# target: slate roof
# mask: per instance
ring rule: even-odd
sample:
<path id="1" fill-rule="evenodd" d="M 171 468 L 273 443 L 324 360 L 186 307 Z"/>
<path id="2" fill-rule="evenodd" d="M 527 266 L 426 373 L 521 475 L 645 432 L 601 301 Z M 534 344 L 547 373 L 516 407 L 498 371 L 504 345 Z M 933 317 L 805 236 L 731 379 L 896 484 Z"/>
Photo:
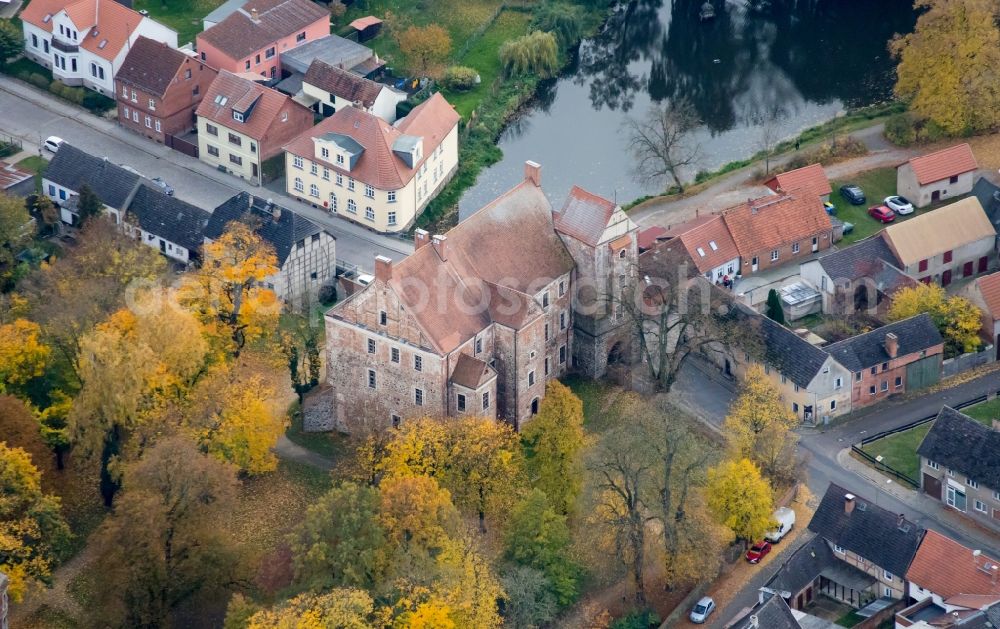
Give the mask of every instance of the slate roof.
<path id="1" fill-rule="evenodd" d="M 328 11 L 316 3 L 309 0 L 250 0 L 241 8 L 231 13 L 219 23 L 198 35 L 198 40 L 203 40 L 211 44 L 232 59 L 239 60 L 286 37 L 295 33 L 320 20 L 329 19 Z M 250 17 L 254 9 L 258 12 L 256 22 Z"/>
<path id="2" fill-rule="evenodd" d="M 359 101 L 365 108 L 371 108 L 385 86 L 343 69 L 331 65 L 314 58 L 301 82 L 317 87 L 324 91 L 354 103 Z"/>
<path id="3" fill-rule="evenodd" d="M 855 280 L 864 277 L 869 277 L 874 264 L 880 260 L 895 265 L 899 264 L 892 251 L 880 234 L 879 234 L 852 245 L 827 254 L 818 259 L 819 263 L 830 278 L 835 282 L 839 280 Z"/>
<path id="4" fill-rule="evenodd" d="M 568 235 L 592 247 L 597 246 L 617 206 L 611 201 L 574 185 L 571 189 L 561 210 L 554 215 L 555 230 Z"/>
<path id="5" fill-rule="evenodd" d="M 815 163 L 804 167 L 778 174 L 766 181 L 764 185 L 776 192 L 789 191 L 800 188 L 805 188 L 810 190 L 818 196 L 824 196 L 830 194 L 832 190 L 831 185 L 821 164 Z"/>
<path id="6" fill-rule="evenodd" d="M 134 216 L 139 226 L 145 231 L 156 235 L 192 251 L 199 251 L 204 239 L 203 234 L 211 216 L 209 212 L 146 185 L 141 185 L 128 208 L 127 215 Z"/>
<path id="7" fill-rule="evenodd" d="M 788 592 L 794 595 L 810 584 L 826 567 L 832 565 L 838 560 L 834 555 L 827 541 L 820 536 L 816 535 L 796 551 L 792 555 L 771 578 L 766 584 L 767 588 L 780 592 Z"/>
<path id="8" fill-rule="evenodd" d="M 733 629 L 801 629 L 785 600 L 780 596 L 771 596 L 765 602 L 754 607 L 749 614 L 729 625 Z M 757 621 L 755 625 L 751 617 L 755 617 Z"/>
<path id="9" fill-rule="evenodd" d="M 140 36 L 132 45 L 115 77 L 116 80 L 126 82 L 152 94 L 163 97 L 182 64 L 188 57 L 184 53 L 161 42 Z"/>
<path id="10" fill-rule="evenodd" d="M 832 224 L 819 197 L 804 188 L 777 195 L 751 200 L 725 210 L 722 215 L 742 258 L 749 258 L 757 254 L 781 248 L 793 242 L 799 242 L 823 232 L 832 232 Z"/>
<path id="11" fill-rule="evenodd" d="M 898 337 L 898 347 L 897 358 L 927 350 L 944 342 L 940 334 L 927 312 L 912 317 L 886 325 L 866 333 L 854 336 L 826 346 L 825 350 L 844 367 L 853 372 L 857 372 L 892 360 L 885 348 L 886 334 L 893 333 Z"/>
<path id="12" fill-rule="evenodd" d="M 745 306 L 740 304 L 739 310 L 746 319 L 747 335 L 755 335 L 759 339 L 763 354 L 762 360 L 788 378 L 795 384 L 803 388 L 808 387 L 828 359 L 827 353 L 800 337 L 788 328 L 766 317 L 762 316 Z"/>
<path id="13" fill-rule="evenodd" d="M 991 595 L 1000 597 L 1000 583 L 994 583 L 990 575 L 982 570 L 981 567 L 1000 563 L 1000 561 L 984 555 L 977 558 L 973 556 L 973 549 L 968 548 L 954 540 L 932 530 L 928 530 L 906 575 L 908 580 L 946 599 L 961 595 Z"/>
<path id="14" fill-rule="evenodd" d="M 898 515 L 857 496 L 854 500 L 856 506 L 849 515 L 845 509 L 845 496 L 853 493 L 836 484 L 831 483 L 808 526 L 810 530 L 832 543 L 863 557 L 877 566 L 898 575 L 905 575 L 913 559 L 924 533 L 924 529 L 904 519 L 902 527 L 898 526 Z"/>
<path id="15" fill-rule="evenodd" d="M 907 266 L 947 251 L 955 250 L 967 244 L 988 238 L 996 238 L 996 229 L 990 221 L 976 197 L 970 196 L 900 223 L 891 224 L 883 232 L 883 236 L 902 266 Z"/>
<path id="16" fill-rule="evenodd" d="M 969 144 L 964 143 L 921 156 L 912 158 L 908 161 L 912 168 L 920 185 L 924 185 L 975 170 L 979 167 Z"/>
<path id="17" fill-rule="evenodd" d="M 256 224 L 256 231 L 261 238 L 274 246 L 279 268 L 283 265 L 296 242 L 324 231 L 321 227 L 300 215 L 282 207 L 277 220 L 269 210 L 267 201 L 246 192 L 241 192 L 224 202 L 213 211 L 204 232 L 204 237 L 215 240 L 225 231 L 226 226 L 232 221 L 249 220 Z"/>
<path id="18" fill-rule="evenodd" d="M 932 427 L 918 448 L 918 455 L 950 468 L 992 489 L 1000 490 L 1000 432 L 992 430 L 975 420 L 945 405 L 940 412 Z"/>
<path id="19" fill-rule="evenodd" d="M 128 171 L 105 158 L 97 157 L 64 142 L 50 162 L 44 175 L 45 179 L 52 181 L 61 186 L 78 193 L 81 187 L 86 184 L 93 190 L 105 205 L 123 210 L 142 178 L 138 174 Z"/>
<path id="20" fill-rule="evenodd" d="M 476 389 L 496 376 L 496 372 L 487 364 L 481 360 L 464 353 L 461 353 L 456 363 L 450 379 L 452 383 L 471 389 Z"/>
<path id="21" fill-rule="evenodd" d="M 971 192 L 980 202 L 983 209 L 995 227 L 1000 225 L 1000 186 L 995 185 L 984 177 L 980 177 L 976 182 Z"/>

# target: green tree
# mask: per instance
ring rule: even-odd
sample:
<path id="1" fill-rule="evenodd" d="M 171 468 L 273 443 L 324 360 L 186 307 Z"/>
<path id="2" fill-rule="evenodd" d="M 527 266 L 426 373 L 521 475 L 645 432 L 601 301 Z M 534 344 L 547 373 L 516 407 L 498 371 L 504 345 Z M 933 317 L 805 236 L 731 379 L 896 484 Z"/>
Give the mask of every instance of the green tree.
<path id="1" fill-rule="evenodd" d="M 895 37 L 889 44 L 890 51 L 898 61 L 895 91 L 900 98 L 907 100 L 911 111 L 935 124 L 951 135 L 995 128 L 1000 120 L 1000 74 L 996 71 L 1000 64 L 1000 31 L 997 26 L 998 8 L 995 0 L 916 0 L 914 6 L 920 13 L 913 33 Z"/>
<path id="2" fill-rule="evenodd" d="M 83 184 L 78 193 L 78 204 L 77 204 L 79 223 L 86 224 L 90 218 L 100 215 L 104 204 L 102 201 L 89 185 Z"/>
<path id="3" fill-rule="evenodd" d="M 506 531 L 505 542 L 507 556 L 518 563 L 538 569 L 545 575 L 560 606 L 567 606 L 574 601 L 578 593 L 577 583 L 580 570 L 570 555 L 571 538 L 565 515 L 558 514 L 551 506 L 543 491 L 535 489 L 512 510 Z"/>
<path id="4" fill-rule="evenodd" d="M 747 458 L 724 462 L 708 471 L 708 504 L 718 521 L 730 529 L 736 536 L 747 544 L 760 540 L 767 531 L 773 527 L 773 496 L 771 486 L 761 475 L 756 465 Z"/>
<path id="5" fill-rule="evenodd" d="M 527 454 L 526 463 L 530 483 L 544 492 L 558 512 L 567 515 L 573 511 L 582 486 L 584 468 L 582 455 L 586 444 L 586 437 L 583 427 L 583 406 L 581 400 L 567 387 L 557 380 L 551 380 L 546 387 L 546 394 L 538 414 L 522 429 L 521 436 Z"/>
<path id="6" fill-rule="evenodd" d="M 565 49 L 573 45 L 581 38 L 583 30 L 583 12 L 579 6 L 563 2 L 546 2 L 536 6 L 533 17 L 532 26 L 537 30 L 550 32 L 555 35 L 561 47 Z"/>
<path id="7" fill-rule="evenodd" d="M 507 76 L 518 76 L 528 74 L 533 74 L 543 78 L 553 77 L 559 71 L 559 57 L 556 36 L 551 33 L 539 31 L 535 31 L 529 34 L 506 42 L 500 47 L 499 54 L 501 64 Z"/>
<path id="8" fill-rule="evenodd" d="M 0 192 L 0 269 L 3 269 L 5 284 L 12 277 L 12 273 L 15 266 L 16 255 L 30 242 L 34 233 L 30 214 L 23 199 Z M 0 47 L 2 47 L 3 30 L 0 26 Z M 20 31 L 17 38 L 20 42 Z M 2 25 L 5 20 L 0 20 Z"/>
<path id="9" fill-rule="evenodd" d="M 324 589 L 331 586 L 371 588 L 379 582 L 384 567 L 385 535 L 379 523 L 380 497 L 377 489 L 346 482 L 333 488 L 308 508 L 302 521 L 289 537 L 294 563 L 296 580 L 314 590 Z"/>
<path id="10" fill-rule="evenodd" d="M 767 317 L 782 325 L 786 324 L 781 298 L 776 289 L 770 289 L 768 293 L 766 305 L 766 313 Z"/>
<path id="11" fill-rule="evenodd" d="M 23 37 L 21 28 L 8 19 L 0 19 L 0 63 L 21 53 L 23 49 Z"/>

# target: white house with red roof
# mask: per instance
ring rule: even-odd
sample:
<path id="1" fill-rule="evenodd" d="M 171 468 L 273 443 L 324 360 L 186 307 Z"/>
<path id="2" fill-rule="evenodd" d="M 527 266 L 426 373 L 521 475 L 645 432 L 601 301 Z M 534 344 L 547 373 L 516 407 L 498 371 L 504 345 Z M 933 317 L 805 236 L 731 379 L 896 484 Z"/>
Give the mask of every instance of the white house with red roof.
<path id="1" fill-rule="evenodd" d="M 285 145 L 287 192 L 301 200 L 380 232 L 398 232 L 406 230 L 453 175 L 458 166 L 458 113 L 440 94 L 435 94 L 393 125 L 361 109 L 350 107 L 343 108 Z"/>
<path id="2" fill-rule="evenodd" d="M 923 207 L 935 202 L 969 193 L 973 187 L 978 164 L 969 144 L 965 143 L 910 159 L 897 167 L 897 193 L 907 198 L 917 207 Z"/>
<path id="3" fill-rule="evenodd" d="M 67 85 L 84 86 L 109 96 L 114 97 L 114 79 L 132 44 L 142 36 L 177 48 L 177 32 L 113 0 L 33 0 L 21 14 L 24 38 L 24 51 L 26 56 L 52 70 L 53 76 Z"/>

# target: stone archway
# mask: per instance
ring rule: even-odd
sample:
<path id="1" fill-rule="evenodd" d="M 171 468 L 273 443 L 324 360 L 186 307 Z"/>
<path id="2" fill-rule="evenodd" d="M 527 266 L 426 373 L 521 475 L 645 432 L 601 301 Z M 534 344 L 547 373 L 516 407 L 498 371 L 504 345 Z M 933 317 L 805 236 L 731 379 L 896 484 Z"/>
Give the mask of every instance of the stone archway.
<path id="1" fill-rule="evenodd" d="M 614 343 L 607 355 L 607 365 L 613 365 L 622 364 L 625 362 L 624 358 L 624 350 L 622 346 L 622 342 L 620 341 Z"/>
<path id="2" fill-rule="evenodd" d="M 869 291 L 866 285 L 863 284 L 856 287 L 854 294 L 854 312 L 860 312 L 867 311 L 869 307 Z"/>

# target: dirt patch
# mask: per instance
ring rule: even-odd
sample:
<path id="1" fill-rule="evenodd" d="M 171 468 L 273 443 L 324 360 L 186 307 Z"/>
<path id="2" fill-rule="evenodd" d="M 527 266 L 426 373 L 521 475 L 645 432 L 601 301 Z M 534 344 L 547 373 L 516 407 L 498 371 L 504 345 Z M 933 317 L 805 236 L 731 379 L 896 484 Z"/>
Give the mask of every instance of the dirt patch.
<path id="1" fill-rule="evenodd" d="M 1000 133 L 992 134 L 974 137 L 968 140 L 971 147 L 981 169 L 991 171 L 994 173 L 1000 168 Z M 957 139 L 955 143 L 960 142 Z"/>

